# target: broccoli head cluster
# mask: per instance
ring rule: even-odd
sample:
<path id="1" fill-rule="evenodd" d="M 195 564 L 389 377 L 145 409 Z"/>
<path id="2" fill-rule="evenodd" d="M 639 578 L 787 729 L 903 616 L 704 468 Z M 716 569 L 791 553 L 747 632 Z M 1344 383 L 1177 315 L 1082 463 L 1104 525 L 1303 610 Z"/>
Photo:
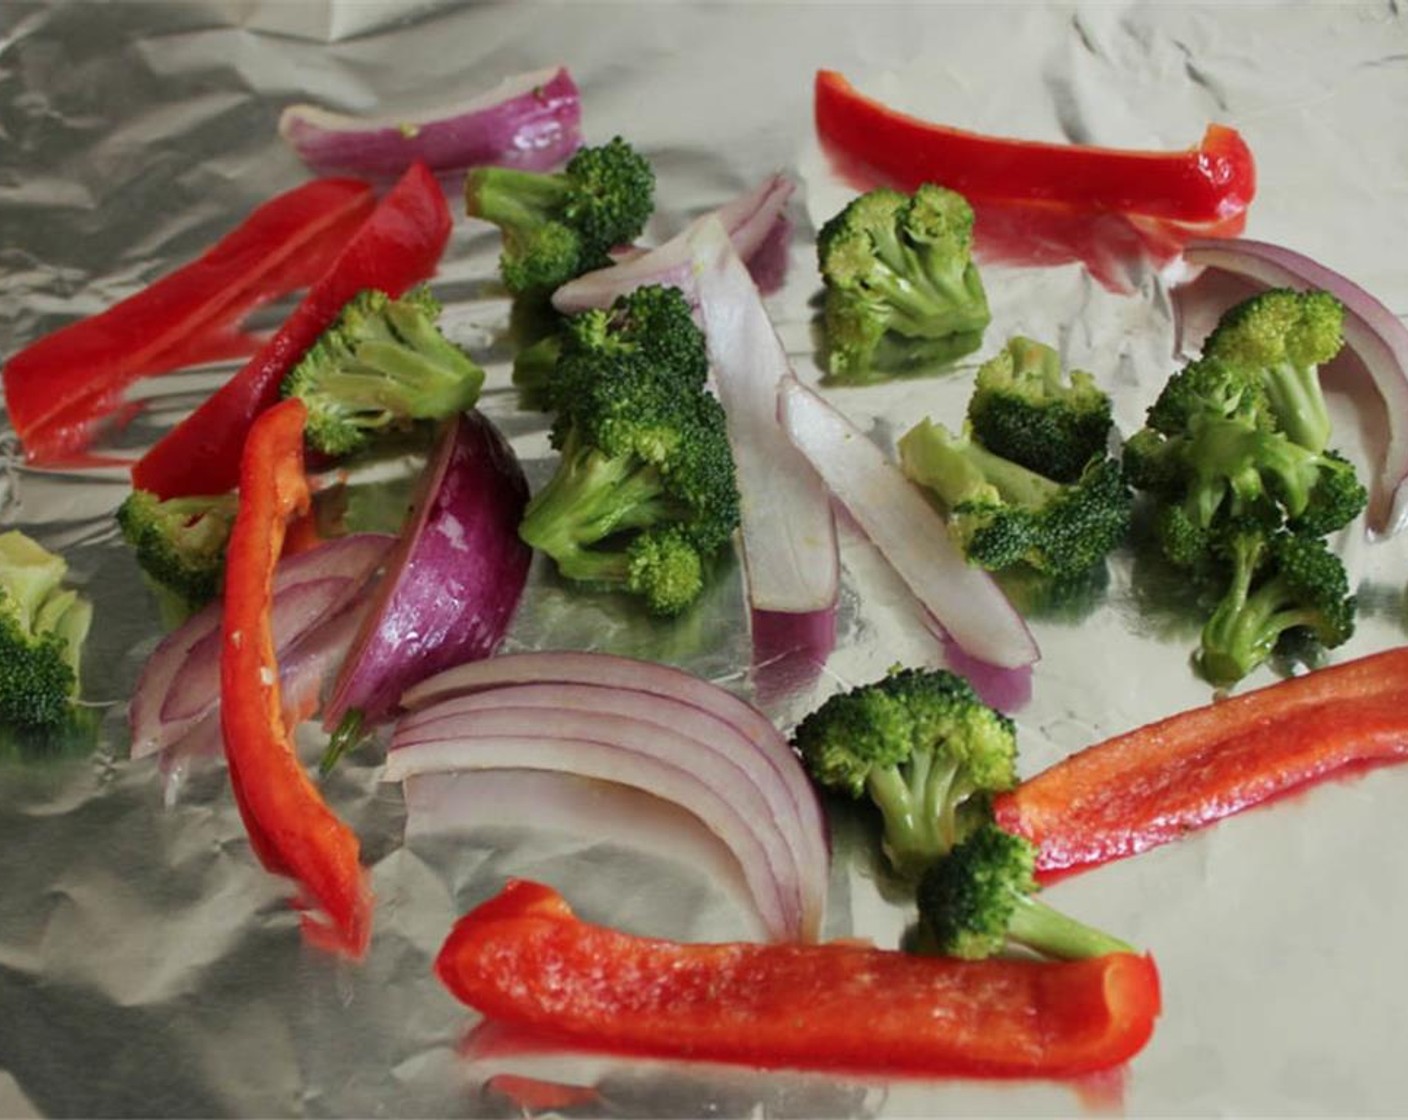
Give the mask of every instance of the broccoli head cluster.
<path id="1" fill-rule="evenodd" d="M 972 208 L 960 194 L 926 182 L 911 195 L 889 188 L 877 188 L 857 197 L 822 226 L 817 237 L 818 264 L 824 287 L 823 324 L 830 382 L 861 385 L 901 374 L 938 369 L 977 349 L 991 317 L 981 278 L 971 255 L 974 218 Z"/>
<path id="2" fill-rule="evenodd" d="M 1127 478 L 1148 500 L 1154 542 L 1165 559 L 1207 588 L 1216 603 L 1204 628 L 1196 660 L 1206 678 L 1218 685 L 1233 685 L 1278 651 L 1335 648 L 1354 633 L 1355 602 L 1342 563 L 1322 539 L 1352 522 L 1365 508 L 1368 494 L 1350 460 L 1330 446 L 1330 414 L 1319 379 L 1319 366 L 1334 357 L 1342 345 L 1343 308 L 1325 292 L 1271 289 L 1228 309 L 1204 344 L 1201 355 L 1171 376 L 1147 412 L 1145 425 L 1125 442 L 1122 459 Z"/>
<path id="3" fill-rule="evenodd" d="M 679 288 L 648 285 L 618 298 L 610 309 L 589 311 L 567 318 L 557 354 L 539 387 L 554 417 L 549 438 L 561 456 L 555 473 L 531 499 L 520 527 L 521 538 L 552 558 L 560 574 L 575 582 L 638 594 L 654 614 L 677 615 L 696 600 L 706 583 L 708 563 L 729 541 L 739 519 L 739 499 L 722 406 L 706 387 L 708 365 L 705 341 Z"/>
<path id="4" fill-rule="evenodd" d="M 909 477 L 932 492 L 947 512 L 951 531 L 970 562 L 992 571 L 1024 568 L 1061 581 L 1079 577 L 1095 569 L 1126 537 L 1131 521 L 1132 493 L 1108 445 L 1111 422 L 1110 400 L 1085 372 L 1075 371 L 1063 380 L 1057 353 L 1049 347 L 1018 337 L 980 368 L 969 404 L 967 422 L 959 435 L 929 419 L 922 420 L 899 440 L 902 467 Z"/>

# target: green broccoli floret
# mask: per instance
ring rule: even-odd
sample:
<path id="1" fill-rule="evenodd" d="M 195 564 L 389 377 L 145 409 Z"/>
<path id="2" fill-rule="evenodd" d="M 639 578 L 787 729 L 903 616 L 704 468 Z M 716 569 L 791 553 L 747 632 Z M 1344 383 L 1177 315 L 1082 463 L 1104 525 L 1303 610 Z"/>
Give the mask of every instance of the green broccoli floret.
<path id="1" fill-rule="evenodd" d="M 918 886 L 917 899 L 921 922 L 933 938 L 939 953 L 966 959 L 981 959 L 1004 952 L 1012 944 L 1049 957 L 1079 959 L 1135 951 L 1131 945 L 1070 917 L 1034 897 L 1037 887 L 1034 874 L 1036 851 L 1031 843 L 987 821 L 977 827 L 962 843 L 927 869 Z"/>
<path id="2" fill-rule="evenodd" d="M 223 579 L 226 547 L 237 509 L 237 497 L 234 493 L 180 497 L 164 500 L 149 491 L 134 490 L 116 511 L 116 518 L 124 538 L 134 549 L 137 562 L 150 579 L 177 597 L 188 613 L 219 596 Z"/>
<path id="3" fill-rule="evenodd" d="M 306 437 L 310 447 L 334 457 L 362 451 L 378 434 L 408 426 L 413 421 L 442 419 L 475 406 L 485 373 L 462 349 L 446 339 L 436 325 L 441 306 L 423 286 L 396 300 L 376 289 L 363 290 L 343 307 L 338 317 L 286 376 L 281 389 L 283 396 L 301 398 L 307 407 Z"/>
<path id="4" fill-rule="evenodd" d="M 676 614 L 695 600 L 702 589 L 707 562 L 728 542 L 739 521 L 739 499 L 722 406 L 706 389 L 707 361 L 702 332 L 693 322 L 682 292 L 656 287 L 623 295 L 609 311 L 589 311 L 569 319 L 549 389 L 556 416 L 550 440 L 562 455 L 556 472 L 531 500 L 519 530 L 524 540 L 553 558 L 560 573 L 571 580 L 638 593 L 657 614 Z"/>
<path id="5" fill-rule="evenodd" d="M 80 657 L 92 620 L 92 604 L 74 590 L 61 587 L 68 571 L 66 562 L 17 529 L 0 534 L 0 725 L 23 734 L 61 731 L 74 716 L 79 690 Z"/>
<path id="6" fill-rule="evenodd" d="M 1227 589 L 1203 628 L 1197 661 L 1201 672 L 1212 683 L 1221 687 L 1235 684 L 1289 642 L 1301 651 L 1309 644 L 1328 650 L 1348 640 L 1354 632 L 1356 606 L 1343 564 L 1320 537 L 1272 528 L 1254 520 L 1237 520 L 1215 533 L 1211 547 L 1231 574 Z"/>
<path id="7" fill-rule="evenodd" d="M 983 703 L 966 680 L 947 670 L 909 669 L 896 671 L 878 681 L 831 696 L 798 724 L 791 739 L 815 783 L 858 799 L 866 794 L 882 815 L 886 858 L 899 875 L 911 880 L 953 847 L 965 832 L 969 809 L 986 795 L 1009 789 L 1015 784 L 1015 726 L 1008 717 Z"/>
<path id="8" fill-rule="evenodd" d="M 1331 433 L 1331 420 L 1319 377 L 1319 367 L 1333 358 L 1342 347 L 1344 309 L 1340 301 L 1327 292 L 1275 289 L 1257 294 L 1227 310 L 1203 345 L 1204 356 L 1249 373 L 1259 380 L 1276 423 L 1294 442 L 1317 453 L 1326 449 Z"/>
<path id="9" fill-rule="evenodd" d="M 619 136 L 602 146 L 580 148 L 561 172 L 546 173 L 496 166 L 472 168 L 465 181 L 466 213 L 497 225 L 504 236 L 499 271 L 507 288 L 514 293 L 551 290 L 583 273 L 610 264 L 609 249 L 628 243 L 640 234 L 653 210 L 655 177 L 649 162 Z"/>
<path id="10" fill-rule="evenodd" d="M 977 349 L 991 317 L 980 275 L 971 255 L 974 214 L 963 196 L 933 184 L 923 184 L 911 195 L 880 187 L 857 197 L 822 226 L 817 239 L 818 264 L 824 285 L 823 323 L 830 380 L 837 383 L 861 384 L 949 363 Z"/>
<path id="11" fill-rule="evenodd" d="M 1343 527 L 1363 510 L 1368 496 L 1351 462 L 1333 451 L 1313 452 L 1291 440 L 1254 411 L 1228 416 L 1211 410 L 1202 412 L 1190 411 L 1184 428 L 1172 435 L 1147 427 L 1133 434 L 1124 446 L 1123 467 L 1130 485 L 1151 495 L 1156 506 L 1155 525 L 1165 556 L 1178 567 L 1195 568 L 1204 560 L 1209 533 L 1219 524 L 1242 517 L 1284 521 L 1301 531 L 1321 535 Z"/>
<path id="12" fill-rule="evenodd" d="M 1023 337 L 1013 337 L 1000 353 L 980 366 L 966 414 L 973 438 L 993 453 L 1059 482 L 1074 482 L 1094 457 L 1106 457 L 1112 421 L 1112 405 L 1109 397 L 1087 372 L 1076 370 L 1063 377 L 1059 355 L 1053 348 Z"/>
<path id="13" fill-rule="evenodd" d="M 912 480 L 933 491 L 948 513 L 950 530 L 970 562 L 996 572 L 1022 564 L 1049 576 L 1064 578 L 1090 571 L 1124 540 L 1131 526 L 1132 496 L 1117 462 L 1110 457 L 1092 460 L 1075 482 L 1061 483 L 995 454 L 971 438 L 969 431 L 957 437 L 943 426 L 925 418 L 899 440 L 902 469 Z"/>

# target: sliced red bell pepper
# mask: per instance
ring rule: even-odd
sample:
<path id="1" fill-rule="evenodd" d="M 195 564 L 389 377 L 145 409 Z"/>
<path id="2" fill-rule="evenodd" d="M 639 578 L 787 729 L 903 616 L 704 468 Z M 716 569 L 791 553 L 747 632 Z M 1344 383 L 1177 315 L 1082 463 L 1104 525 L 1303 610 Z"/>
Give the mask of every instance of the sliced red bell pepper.
<path id="1" fill-rule="evenodd" d="M 354 229 L 364 221 L 375 203 L 369 185 L 352 179 L 326 179 L 304 184 L 265 202 L 202 256 L 99 314 L 58 329 L 11 357 L 3 366 L 6 409 L 32 463 L 60 462 L 86 448 L 99 422 L 119 408 L 124 390 L 136 379 L 206 361 L 243 356 L 253 352 L 260 340 L 236 329 L 256 306 L 311 284 L 343 250 Z"/>
<path id="2" fill-rule="evenodd" d="M 1004 959 L 973 961 L 918 956 L 849 942 L 688 944 L 633 936 L 579 920 L 558 893 L 540 884 L 517 881 L 458 921 L 436 960 L 436 972 L 454 995 L 492 1020 L 571 1046 L 625 1054 L 743 1063 L 751 1066 L 887 1074 L 1063 1077 L 1108 1068 L 1133 1057 L 1149 1039 L 1160 1005 L 1158 974 L 1152 959 L 1127 953 L 1070 963 Z"/>
<path id="3" fill-rule="evenodd" d="M 838 72 L 822 69 L 816 74 L 814 100 L 816 125 L 823 144 L 884 174 L 900 188 L 911 191 L 925 181 L 942 184 L 969 197 L 1037 201 L 1192 223 L 1220 222 L 1246 209 L 1255 194 L 1255 166 L 1250 150 L 1236 130 L 1213 123 L 1197 147 L 1177 152 L 1143 151 L 1029 141 L 985 135 L 937 124 L 892 109 L 861 94 Z"/>
<path id="4" fill-rule="evenodd" d="M 1171 716 L 1082 750 L 997 798 L 993 808 L 1001 826 L 1032 841 L 1038 848 L 1038 869 L 1050 875 L 1084 868 L 1131 855 L 1178 838 L 1232 814 L 1306 786 L 1360 768 L 1408 758 L 1408 646 L 1326 668 Z"/>
<path id="5" fill-rule="evenodd" d="M 241 447 L 255 418 L 279 399 L 283 377 L 359 291 L 373 287 L 395 297 L 433 274 L 450 236 L 452 220 L 442 189 L 424 164 L 414 164 L 381 201 L 329 269 L 316 282 L 285 323 L 254 357 L 231 379 L 160 440 L 133 466 L 133 485 L 166 498 L 189 494 L 224 492 L 235 485 Z"/>
<path id="6" fill-rule="evenodd" d="M 264 412 L 251 428 L 239 469 L 239 505 L 228 548 L 225 573 L 221 661 L 221 728 L 233 791 L 255 853 L 267 870 L 293 878 L 300 886 L 303 931 L 310 943 L 360 959 L 370 938 L 372 903 L 355 834 L 330 811 L 298 758 L 285 723 L 271 621 L 274 570 L 282 551 L 288 522 L 308 511 L 312 498 L 302 459 L 306 406 L 292 398 Z"/>

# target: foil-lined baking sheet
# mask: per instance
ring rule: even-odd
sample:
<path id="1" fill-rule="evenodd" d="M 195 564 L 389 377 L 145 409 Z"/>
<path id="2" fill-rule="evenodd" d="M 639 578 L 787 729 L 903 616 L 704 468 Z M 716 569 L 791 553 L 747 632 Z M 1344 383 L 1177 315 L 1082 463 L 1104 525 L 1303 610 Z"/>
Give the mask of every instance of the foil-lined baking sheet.
<path id="1" fill-rule="evenodd" d="M 410 827 L 402 791 L 380 782 L 376 750 L 347 759 L 325 792 L 360 835 L 381 907 L 369 960 L 355 969 L 302 947 L 283 883 L 254 862 L 218 758 L 195 762 L 177 777 L 126 757 L 125 701 L 160 632 L 156 609 L 110 519 L 126 488 L 121 471 L 40 472 L 23 467 L 10 440 L 0 481 L 0 519 L 61 550 L 97 607 L 83 687 L 103 717 L 97 749 L 0 765 L 0 1115 L 260 1115 L 907 1116 L 944 1114 L 1335 1115 L 1402 1112 L 1407 1106 L 1408 971 L 1395 934 L 1408 924 L 1408 772 L 1391 768 L 1317 789 L 1159 850 L 1051 887 L 1049 900 L 1152 950 L 1162 969 L 1165 1011 L 1151 1044 L 1122 1072 L 1086 1083 L 867 1080 L 511 1051 L 467 1043 L 476 1020 L 433 980 L 428 965 L 455 917 L 518 874 L 557 884 L 582 914 L 639 932 L 690 939 L 750 936 L 753 927 L 708 843 L 650 805 L 590 804 L 600 791 L 565 786 L 503 792 L 501 805 L 542 804 L 541 821 L 487 809 L 447 830 Z M 814 70 L 838 68 L 864 90 L 923 116 L 1005 134 L 1117 145 L 1184 148 L 1214 119 L 1239 127 L 1257 155 L 1260 183 L 1247 234 L 1295 247 L 1356 279 L 1401 316 L 1408 311 L 1408 20 L 1397 3 L 1329 5 L 573 4 L 458 5 L 258 0 L 176 4 L 9 4 L 0 13 L 0 354 L 108 305 L 198 253 L 261 201 L 307 174 L 274 133 L 283 105 L 306 100 L 349 112 L 410 112 L 467 97 L 510 74 L 565 63 L 581 85 L 587 139 L 628 136 L 659 172 L 657 239 L 780 168 L 797 179 L 790 275 L 768 303 L 802 377 L 814 381 L 812 233 L 852 190 L 816 151 L 810 111 Z M 1026 773 L 1094 740 L 1209 699 L 1187 664 L 1197 627 L 1120 555 L 1090 602 L 1033 623 L 1043 654 L 1017 716 Z M 1015 332 L 1050 341 L 1114 392 L 1119 428 L 1132 432 L 1173 362 L 1165 282 L 1138 272 L 1130 294 L 1111 294 L 1073 265 L 985 271 L 995 319 L 980 359 Z M 689 619 L 664 627 L 535 573 L 507 644 L 512 648 L 599 648 L 671 661 L 751 696 L 745 604 L 736 564 Z M 770 701 L 770 714 L 786 727 L 831 689 L 872 678 L 894 663 L 938 663 L 943 654 L 897 579 L 846 524 L 841 645 L 812 689 Z M 436 284 L 450 330 L 490 371 L 481 407 L 509 434 L 535 482 L 552 468 L 540 417 L 517 411 L 508 379 L 507 303 L 493 287 L 497 235 L 462 218 Z M 910 917 L 876 886 L 864 819 L 841 808 L 827 932 L 896 944 Z M 1340 660 L 1405 641 L 1405 541 L 1367 541 L 1356 529 L 1339 542 L 1360 585 L 1361 625 Z M 831 400 L 887 446 L 920 412 L 956 424 L 971 383 L 972 363 L 950 376 L 830 393 Z M 215 370 L 142 386 L 150 406 L 112 447 L 140 449 L 229 371 Z M 1337 385 L 1333 403 L 1348 452 L 1368 465 L 1384 435 L 1374 400 Z M 611 818 L 639 821 L 640 833 L 600 827 Z"/>

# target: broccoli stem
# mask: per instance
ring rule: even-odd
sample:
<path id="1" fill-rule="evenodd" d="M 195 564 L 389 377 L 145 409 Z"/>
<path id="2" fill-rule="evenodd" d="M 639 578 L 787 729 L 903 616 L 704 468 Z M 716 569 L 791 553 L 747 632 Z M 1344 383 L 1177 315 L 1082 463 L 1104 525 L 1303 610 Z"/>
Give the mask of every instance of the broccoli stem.
<path id="1" fill-rule="evenodd" d="M 1330 439 L 1332 424 L 1316 367 L 1301 368 L 1287 362 L 1268 371 L 1264 379 L 1269 404 L 1281 428 L 1290 439 L 1302 447 L 1317 453 L 1324 451 Z"/>
<path id="2" fill-rule="evenodd" d="M 902 241 L 897 231 L 889 228 L 878 228 L 873 232 L 877 256 L 889 269 L 886 281 L 877 284 L 896 314 L 888 324 L 889 329 L 910 337 L 941 337 L 959 330 L 980 329 L 987 321 L 970 310 L 976 299 L 981 299 L 981 288 L 973 283 L 966 263 L 935 271 L 931 261 L 917 260 L 916 251 Z M 936 318 L 936 308 L 953 309 Z"/>
<path id="3" fill-rule="evenodd" d="M 496 166 L 483 168 L 471 174 L 467 182 L 466 196 L 470 214 L 499 226 L 507 232 L 518 229 L 530 229 L 543 223 L 566 199 L 569 187 L 561 176 Z"/>
<path id="4" fill-rule="evenodd" d="M 1008 926 L 1008 938 L 1021 945 L 1050 956 L 1066 959 L 1083 959 L 1125 952 L 1137 952 L 1132 945 L 1071 917 L 1030 895 L 1020 894 Z"/>
<path id="5" fill-rule="evenodd" d="M 921 750 L 915 752 L 904 767 L 874 767 L 867 776 L 867 790 L 881 811 L 884 824 L 883 848 L 890 862 L 903 877 L 918 877 L 928 865 L 948 851 L 956 841 L 957 828 L 954 807 L 966 791 L 956 783 L 960 768 L 956 760 L 947 758 L 939 760 L 933 751 Z"/>
<path id="6" fill-rule="evenodd" d="M 570 437 L 558 470 L 530 501 L 520 526 L 520 535 L 525 542 L 553 557 L 563 575 L 573 579 L 598 581 L 605 554 L 584 556 L 583 549 L 616 533 L 649 526 L 669 518 L 671 508 L 656 470 L 626 457 L 613 458 L 596 451 L 581 452 Z"/>

